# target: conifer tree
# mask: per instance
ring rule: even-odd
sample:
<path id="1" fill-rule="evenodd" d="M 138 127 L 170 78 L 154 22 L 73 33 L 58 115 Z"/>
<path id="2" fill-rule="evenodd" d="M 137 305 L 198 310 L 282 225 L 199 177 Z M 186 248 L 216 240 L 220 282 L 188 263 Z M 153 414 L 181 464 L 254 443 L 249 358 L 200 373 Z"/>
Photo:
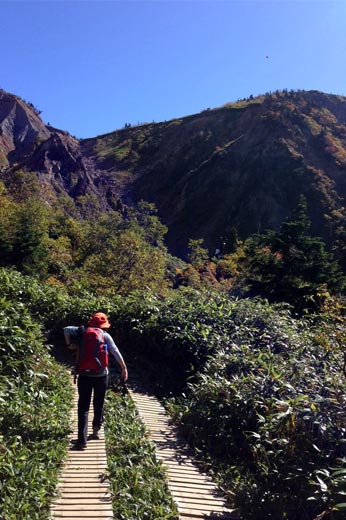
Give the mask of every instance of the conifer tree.
<path id="1" fill-rule="evenodd" d="M 29 274 L 40 273 L 42 274 L 47 265 L 48 257 L 48 252 L 44 242 L 44 238 L 47 231 L 48 224 L 46 220 L 45 209 L 38 201 L 33 199 L 19 206 L 17 212 L 14 224 L 14 229 L 12 248 L 11 254 L 9 259 L 11 264 L 20 270 Z"/>
<path id="2" fill-rule="evenodd" d="M 203 247 L 204 239 L 190 239 L 188 245 L 188 259 L 191 264 L 196 268 L 200 268 L 207 262 L 209 257 L 208 250 Z"/>
<path id="3" fill-rule="evenodd" d="M 288 220 L 283 222 L 278 232 L 270 231 L 260 236 L 255 237 L 249 242 L 252 255 L 249 280 L 254 291 L 274 301 L 285 301 L 291 303 L 299 310 L 306 306 L 312 305 L 314 296 L 322 285 L 327 285 L 331 292 L 341 290 L 345 282 L 338 265 L 331 254 L 327 252 L 323 239 L 309 235 L 311 223 L 307 214 L 307 206 L 305 198 L 301 197 L 298 205 L 292 213 L 292 217 Z"/>
<path id="4" fill-rule="evenodd" d="M 5 266 L 9 265 L 9 261 L 12 249 L 12 243 L 11 239 L 12 231 L 12 220 L 15 209 L 15 206 L 8 196 L 8 194 L 3 182 L 0 181 L 0 265 Z"/>
<path id="5" fill-rule="evenodd" d="M 8 237 L 8 234 L 3 222 L 0 222 L 0 265 L 3 266 L 7 266 L 9 262 L 9 259 L 11 254 L 12 246 Z"/>

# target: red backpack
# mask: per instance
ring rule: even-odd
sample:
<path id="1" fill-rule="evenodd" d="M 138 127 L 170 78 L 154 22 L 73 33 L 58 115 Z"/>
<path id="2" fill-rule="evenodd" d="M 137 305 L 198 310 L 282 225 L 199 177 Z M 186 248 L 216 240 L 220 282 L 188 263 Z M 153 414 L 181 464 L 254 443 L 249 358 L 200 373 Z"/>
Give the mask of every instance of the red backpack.
<path id="1" fill-rule="evenodd" d="M 77 365 L 78 373 L 101 373 L 108 365 L 108 352 L 107 345 L 105 341 L 104 333 L 100 328 L 87 327 L 84 331 L 79 350 Z"/>

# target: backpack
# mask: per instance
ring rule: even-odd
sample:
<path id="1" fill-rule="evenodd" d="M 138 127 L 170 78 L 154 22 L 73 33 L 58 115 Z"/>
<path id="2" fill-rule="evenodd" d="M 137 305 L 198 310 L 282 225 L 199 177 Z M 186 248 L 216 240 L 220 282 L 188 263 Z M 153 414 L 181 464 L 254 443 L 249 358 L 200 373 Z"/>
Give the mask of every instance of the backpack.
<path id="1" fill-rule="evenodd" d="M 107 345 L 105 341 L 104 333 L 100 328 L 88 327 L 83 332 L 80 344 L 77 361 L 77 370 L 79 374 L 101 374 L 108 365 L 108 352 Z"/>

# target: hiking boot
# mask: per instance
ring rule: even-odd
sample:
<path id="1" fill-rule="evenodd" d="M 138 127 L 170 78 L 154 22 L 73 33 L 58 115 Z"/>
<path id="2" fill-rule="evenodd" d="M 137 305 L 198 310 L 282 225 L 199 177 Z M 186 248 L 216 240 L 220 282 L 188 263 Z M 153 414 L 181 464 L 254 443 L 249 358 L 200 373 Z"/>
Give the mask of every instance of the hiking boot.
<path id="1" fill-rule="evenodd" d="M 83 450 L 87 447 L 87 443 L 86 443 L 82 441 L 78 441 L 74 443 L 71 449 L 72 450 Z"/>
<path id="2" fill-rule="evenodd" d="M 99 429 L 101 428 L 97 427 L 93 427 L 93 431 L 92 436 L 93 439 L 98 440 L 100 438 L 99 435 Z"/>

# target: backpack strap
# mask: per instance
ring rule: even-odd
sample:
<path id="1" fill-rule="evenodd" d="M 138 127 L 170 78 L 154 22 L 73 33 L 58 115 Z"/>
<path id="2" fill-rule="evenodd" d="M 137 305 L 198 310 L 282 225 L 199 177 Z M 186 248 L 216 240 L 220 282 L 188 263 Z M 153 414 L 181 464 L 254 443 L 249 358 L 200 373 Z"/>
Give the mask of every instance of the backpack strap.
<path id="1" fill-rule="evenodd" d="M 75 364 L 76 368 L 78 367 L 78 363 L 80 355 L 81 345 L 83 340 L 83 336 L 85 328 L 82 326 L 81 325 L 78 329 L 76 336 L 76 342 L 77 348 L 76 353 Z"/>

